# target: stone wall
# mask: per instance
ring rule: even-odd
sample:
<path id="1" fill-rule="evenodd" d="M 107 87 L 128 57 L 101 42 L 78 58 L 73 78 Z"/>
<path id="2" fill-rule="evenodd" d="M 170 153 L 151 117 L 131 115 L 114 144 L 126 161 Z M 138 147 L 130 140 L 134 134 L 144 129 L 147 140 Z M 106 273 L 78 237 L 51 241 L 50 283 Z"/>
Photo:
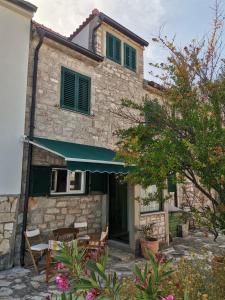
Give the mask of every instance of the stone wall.
<path id="1" fill-rule="evenodd" d="M 114 134 L 117 129 L 129 126 L 129 121 L 119 118 L 114 112 L 116 107 L 121 103 L 121 99 L 126 98 L 141 102 L 145 94 L 155 98 L 153 91 L 143 89 L 143 74 L 141 71 L 143 68 L 143 53 L 139 53 L 140 66 L 137 73 L 130 70 L 105 58 L 103 62 L 98 63 L 82 55 L 52 41 L 46 39 L 40 50 L 38 70 L 37 92 L 35 122 L 35 135 L 49 138 L 110 148 L 114 148 L 118 138 Z M 61 67 L 63 66 L 87 76 L 91 77 L 91 111 L 90 115 L 86 115 L 60 108 L 60 97 Z M 29 108 L 31 95 L 33 51 L 38 41 L 35 38 L 31 44 L 29 69 L 27 105 L 26 128 L 28 128 L 29 118 Z"/>
<path id="2" fill-rule="evenodd" d="M 158 213 L 141 214 L 140 217 L 140 226 L 145 225 L 152 223 L 154 223 L 154 231 L 153 235 L 159 239 L 159 241 L 165 243 L 167 239 L 167 234 L 166 229 L 167 227 L 166 222 L 166 212 L 156 212 Z"/>
<path id="3" fill-rule="evenodd" d="M 19 197 L 13 196 L 0 196 L 0 270 L 6 269 L 12 267 L 13 263 L 14 253 L 15 241 L 15 237 L 17 221 L 17 213 Z"/>
<path id="4" fill-rule="evenodd" d="M 83 222 L 87 221 L 88 225 L 88 233 L 91 234 L 100 233 L 102 225 L 102 202 L 104 199 L 104 195 L 84 195 L 80 196 L 75 196 L 43 197 L 31 197 L 29 200 L 29 209 L 27 227 L 28 229 L 32 229 L 39 228 L 43 235 L 49 238 L 52 236 L 52 230 L 59 228 L 66 227 L 73 227 L 74 222 Z"/>

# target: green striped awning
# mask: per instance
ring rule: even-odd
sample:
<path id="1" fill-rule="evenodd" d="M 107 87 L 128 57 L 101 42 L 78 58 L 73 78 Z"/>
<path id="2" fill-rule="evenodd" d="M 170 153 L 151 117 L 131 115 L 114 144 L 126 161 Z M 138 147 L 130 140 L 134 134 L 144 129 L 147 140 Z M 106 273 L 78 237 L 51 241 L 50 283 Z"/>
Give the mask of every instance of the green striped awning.
<path id="1" fill-rule="evenodd" d="M 66 160 L 67 164 L 69 170 L 73 171 L 77 170 L 82 171 L 116 173 L 120 173 L 125 174 L 129 172 L 129 167 L 125 167 L 124 163 L 120 161 L 115 160 L 115 152 L 111 150 L 106 148 L 93 146 L 67 142 L 47 139 L 43 138 L 35 137 L 30 143 L 38 147 L 46 150 L 57 155 L 62 157 Z"/>

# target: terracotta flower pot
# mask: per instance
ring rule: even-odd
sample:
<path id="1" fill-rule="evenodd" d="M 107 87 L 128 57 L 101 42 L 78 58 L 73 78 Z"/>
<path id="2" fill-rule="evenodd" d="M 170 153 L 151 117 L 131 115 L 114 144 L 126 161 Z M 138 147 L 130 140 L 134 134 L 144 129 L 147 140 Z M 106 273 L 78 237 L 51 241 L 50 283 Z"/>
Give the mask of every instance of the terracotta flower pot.
<path id="1" fill-rule="evenodd" d="M 151 240 L 146 240 L 142 239 L 140 240 L 141 246 L 142 255 L 147 259 L 149 259 L 149 258 L 148 254 L 149 250 L 153 252 L 154 254 L 158 253 L 159 247 L 159 241 L 156 239 L 152 238 Z"/>
<path id="2" fill-rule="evenodd" d="M 212 260 L 212 268 L 214 272 L 221 271 L 223 271 L 225 268 L 225 257 L 223 256 L 214 256 Z"/>

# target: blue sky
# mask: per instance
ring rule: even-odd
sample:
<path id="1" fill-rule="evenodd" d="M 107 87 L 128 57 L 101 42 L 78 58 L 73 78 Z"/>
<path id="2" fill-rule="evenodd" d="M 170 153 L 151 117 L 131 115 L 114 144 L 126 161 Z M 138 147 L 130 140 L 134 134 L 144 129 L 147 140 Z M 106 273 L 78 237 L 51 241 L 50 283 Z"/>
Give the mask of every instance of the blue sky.
<path id="1" fill-rule="evenodd" d="M 214 0 L 131 0 L 47 0 L 29 0 L 39 7 L 33 19 L 63 34 L 68 35 L 76 29 L 91 12 L 93 8 L 97 8 L 151 43 L 145 53 L 145 77 L 149 78 L 149 69 L 148 62 L 160 62 L 166 57 L 167 53 L 151 42 L 152 37 L 158 33 L 160 27 L 163 25 L 163 33 L 168 36 L 176 35 L 176 43 L 181 46 L 186 44 L 194 38 L 200 39 L 201 37 L 209 32 L 212 20 L 212 12 L 211 8 L 214 4 Z M 223 7 L 225 3 L 225 0 L 221 0 Z"/>

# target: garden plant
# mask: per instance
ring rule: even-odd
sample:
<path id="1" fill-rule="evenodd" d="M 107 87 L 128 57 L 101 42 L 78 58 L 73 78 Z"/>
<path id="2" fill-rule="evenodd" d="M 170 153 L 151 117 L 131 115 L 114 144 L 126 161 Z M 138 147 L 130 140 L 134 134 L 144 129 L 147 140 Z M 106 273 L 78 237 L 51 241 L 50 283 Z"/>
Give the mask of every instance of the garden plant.
<path id="1" fill-rule="evenodd" d="M 57 271 L 56 278 L 56 284 L 61 295 L 51 297 L 52 299 L 65 300 L 81 299 L 88 300 L 100 299 L 125 300 L 188 300 L 225 300 L 225 253 L 222 267 L 215 264 L 212 258 L 203 253 L 201 258 L 194 256 L 190 259 L 181 259 L 176 265 L 172 260 L 167 260 L 165 255 L 149 253 L 149 260 L 133 265 L 133 274 L 126 277 L 119 276 L 116 272 L 112 272 L 107 267 L 108 255 L 103 256 L 98 262 L 90 260 L 85 261 L 85 254 L 86 250 L 79 247 L 75 240 L 70 248 L 62 246 L 62 249 L 55 258 L 55 267 Z"/>

